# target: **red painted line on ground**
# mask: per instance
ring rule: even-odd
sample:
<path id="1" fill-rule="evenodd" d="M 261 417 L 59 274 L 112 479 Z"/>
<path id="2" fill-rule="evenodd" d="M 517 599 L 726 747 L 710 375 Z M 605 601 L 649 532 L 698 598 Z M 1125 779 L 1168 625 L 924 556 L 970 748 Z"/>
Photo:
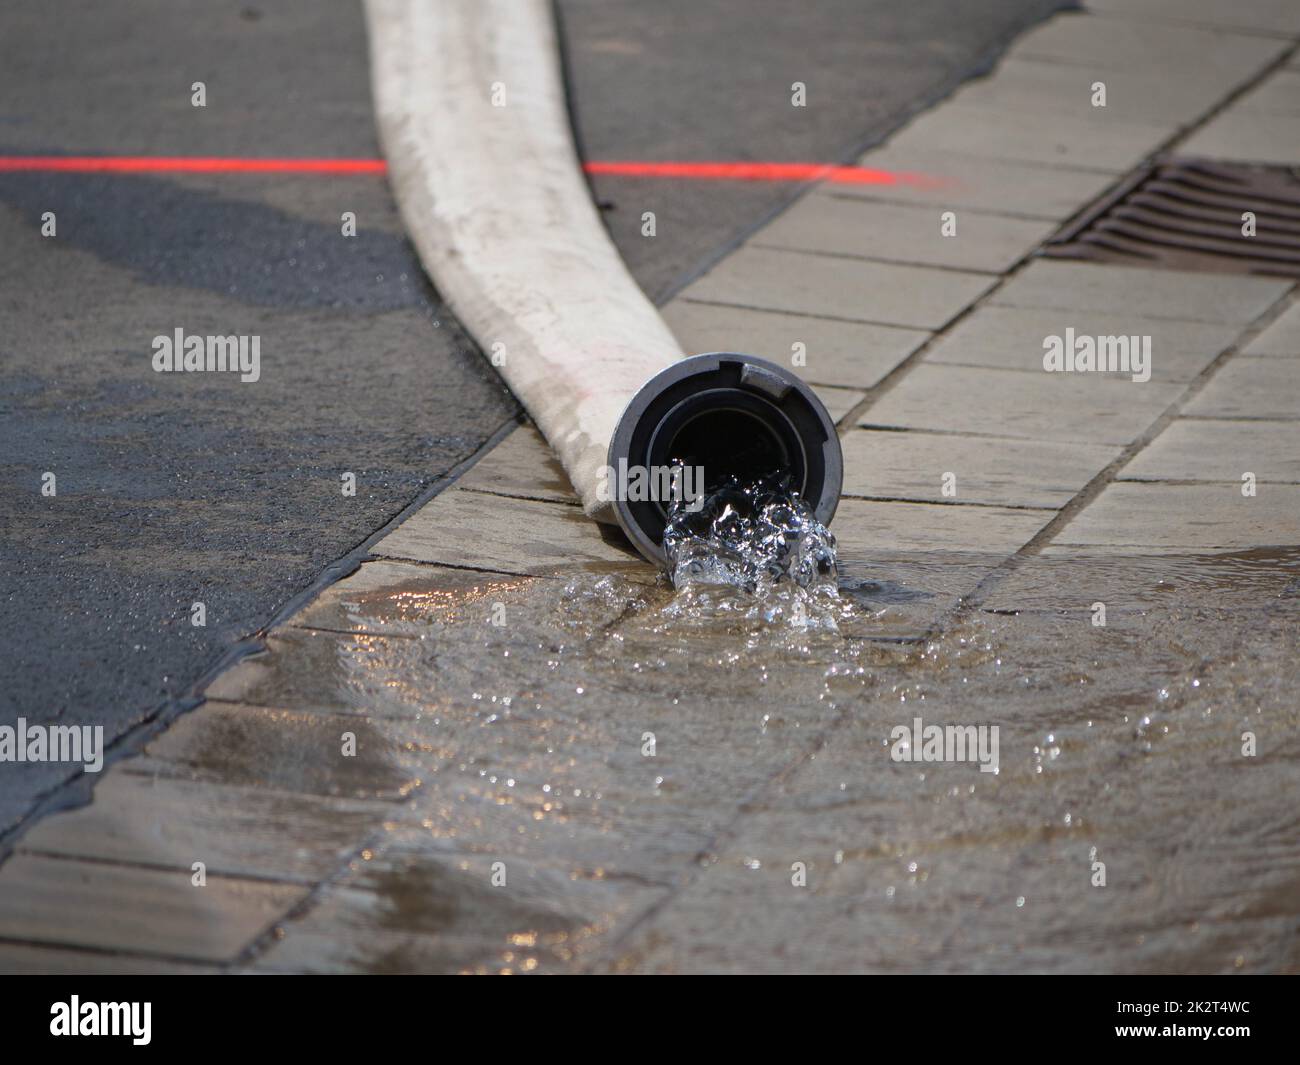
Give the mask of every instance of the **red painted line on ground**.
<path id="1" fill-rule="evenodd" d="M 375 159 L 277 159 L 190 157 L 0 156 L 0 171 L 91 172 L 135 173 L 144 172 L 263 172 L 352 174 L 369 173 L 380 174 L 386 172 L 386 162 Z"/>
<path id="2" fill-rule="evenodd" d="M 0 172 L 148 173 L 183 172 L 198 173 L 231 172 L 345 174 L 384 174 L 388 168 L 382 159 L 352 159 L 188 157 L 72 156 L 0 156 Z M 944 182 L 925 175 L 857 167 L 808 163 L 595 161 L 583 166 L 588 174 L 631 177 L 774 182 L 826 182 L 831 184 L 937 186 Z"/>
<path id="3" fill-rule="evenodd" d="M 888 185 L 928 185 L 937 183 L 934 179 L 924 175 L 857 167 L 807 163 L 737 162 L 614 162 L 599 161 L 586 163 L 584 169 L 591 174 L 642 177 L 781 182 L 826 182 L 834 184 Z"/>

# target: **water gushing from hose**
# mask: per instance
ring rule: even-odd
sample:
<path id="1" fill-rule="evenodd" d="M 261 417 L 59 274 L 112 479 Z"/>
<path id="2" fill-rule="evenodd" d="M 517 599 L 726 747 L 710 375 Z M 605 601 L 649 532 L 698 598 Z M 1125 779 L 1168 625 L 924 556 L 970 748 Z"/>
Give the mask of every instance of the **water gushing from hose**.
<path id="1" fill-rule="evenodd" d="M 733 586 L 755 595 L 787 581 L 811 595 L 837 587 L 836 543 L 833 534 L 817 518 L 806 502 L 790 486 L 788 476 L 773 475 L 744 485 L 734 477 L 704 497 L 702 505 L 693 510 L 685 500 L 671 503 L 663 541 L 673 585 L 680 590 L 695 584 Z"/>

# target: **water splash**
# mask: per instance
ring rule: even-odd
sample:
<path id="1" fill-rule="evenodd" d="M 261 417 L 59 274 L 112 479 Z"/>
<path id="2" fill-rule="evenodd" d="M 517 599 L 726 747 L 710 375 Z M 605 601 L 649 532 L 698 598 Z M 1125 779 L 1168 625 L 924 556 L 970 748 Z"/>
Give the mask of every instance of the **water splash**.
<path id="1" fill-rule="evenodd" d="M 671 503 L 663 541 L 672 583 L 692 609 L 707 608 L 742 616 L 760 616 L 770 622 L 786 620 L 798 628 L 835 627 L 838 575 L 835 538 L 785 478 L 765 478 L 744 484 L 733 477 L 692 505 L 683 499 Z"/>

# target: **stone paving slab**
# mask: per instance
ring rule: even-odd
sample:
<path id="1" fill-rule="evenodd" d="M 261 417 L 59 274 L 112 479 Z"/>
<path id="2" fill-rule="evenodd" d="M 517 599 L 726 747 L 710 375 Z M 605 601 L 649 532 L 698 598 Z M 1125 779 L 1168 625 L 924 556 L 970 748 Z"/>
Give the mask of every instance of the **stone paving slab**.
<path id="1" fill-rule="evenodd" d="M 356 572 L 329 587 L 291 620 L 292 628 L 415 638 L 426 636 L 433 625 L 452 622 L 476 610 L 481 621 L 489 616 L 491 603 L 505 600 L 510 594 L 532 582 L 531 578 L 431 566 L 394 560 L 378 560 L 364 563 Z"/>
<path id="2" fill-rule="evenodd" d="M 1228 549 L 1300 543 L 1300 485 L 1276 485 L 1262 489 L 1253 497 L 1243 497 L 1239 485 L 1175 485 L 1156 483 L 1112 483 L 1052 539 L 1052 547 L 1085 546 L 1138 547 L 1152 551 Z"/>
<path id="3" fill-rule="evenodd" d="M 418 722 L 425 708 L 421 693 L 409 692 L 394 684 L 387 689 L 384 680 L 395 676 L 405 663 L 423 661 L 423 652 L 414 641 L 365 635 L 349 638 L 336 633 L 289 629 L 267 639 L 267 653 L 241 661 L 209 687 L 209 699 L 277 713 L 294 712 L 281 727 L 290 736 L 286 726 L 301 727 L 304 715 L 328 715 L 328 722 L 318 726 L 320 736 L 334 736 L 335 716 L 346 716 L 348 724 L 355 720 L 359 739 L 385 751 L 385 772 L 379 783 L 379 798 L 399 780 L 405 789 L 416 783 L 417 774 L 401 777 L 401 742 L 390 739 L 392 722 Z"/>
<path id="4" fill-rule="evenodd" d="M 672 598 L 666 592 L 587 641 L 584 652 L 561 651 L 571 662 L 584 657 L 572 695 L 558 690 L 529 699 L 536 686 L 536 672 L 498 681 L 495 691 L 519 684 L 509 714 L 443 715 L 456 757 L 436 787 L 416 796 L 411 812 L 434 842 L 486 854 L 502 847 L 535 861 L 549 862 L 560 853 L 572 872 L 584 878 L 623 877 L 658 886 L 672 882 L 734 814 L 735 807 L 810 745 L 833 710 L 813 699 L 793 704 L 780 691 L 759 684 L 737 687 L 735 670 L 747 668 L 725 650 L 720 661 L 713 647 L 666 644 L 661 635 L 665 620 L 654 608 Z M 794 654 L 770 656 L 766 668 L 800 668 Z M 555 654 L 544 647 L 529 652 L 534 666 Z M 641 749 L 646 731 L 657 739 L 653 758 Z M 733 758 L 720 764 L 718 750 L 732 751 Z"/>
<path id="5" fill-rule="evenodd" d="M 945 547 L 921 549 L 892 549 L 886 545 L 896 521 L 908 518 L 907 507 L 922 504 L 898 503 L 877 505 L 896 509 L 864 513 L 876 523 L 867 528 L 839 529 L 840 595 L 853 604 L 857 617 L 838 621 L 839 635 L 880 645 L 904 646 L 929 639 L 949 613 L 1002 563 L 1004 557 L 986 549 L 952 550 Z M 1011 542 L 1020 534 L 1032 535 L 1028 522 L 1022 529 L 996 517 L 979 528 L 966 528 L 967 538 Z M 871 501 L 845 499 L 840 506 Z M 996 509 L 967 506 L 964 510 Z M 929 517 L 929 510 L 919 516 Z"/>
<path id="6" fill-rule="evenodd" d="M 869 554 L 858 553 L 847 559 L 841 581 L 841 592 L 873 610 L 919 605 L 927 609 L 915 612 L 914 619 L 931 622 L 946 605 L 967 594 L 1005 559 L 981 550 L 964 551 L 892 549 L 882 545 L 873 548 Z M 997 533 L 999 539 L 1012 540 L 1031 525 L 1027 523 L 1023 528 L 1013 527 L 1010 535 L 1004 537 L 1005 529 Z M 872 535 L 873 529 L 863 529 L 858 538 L 862 544 Z M 915 504 L 897 503 L 895 507 L 904 512 Z M 889 512 L 882 513 L 881 529 L 888 529 L 890 524 L 883 519 Z M 966 507 L 970 510 L 992 509 L 985 507 Z M 931 511 L 917 512 L 927 518 Z"/>
<path id="7" fill-rule="evenodd" d="M 1181 80 L 1228 75 L 1239 85 L 1284 54 L 1290 42 L 1222 30 L 1125 19 L 1100 18 L 1084 14 L 1062 16 L 1042 23 L 1019 38 L 1008 51 L 1009 58 L 1031 58 L 1103 70 L 1112 68 L 1153 71 Z"/>
<path id="8" fill-rule="evenodd" d="M 219 967 L 167 961 L 116 954 L 105 954 L 58 947 L 36 947 L 13 943 L 0 943 L 0 975 L 43 975 L 72 976 L 95 975 L 189 975 L 216 974 L 222 971 Z"/>
<path id="9" fill-rule="evenodd" d="M 380 619 L 395 612 L 426 625 L 425 639 L 282 627 L 266 638 L 266 653 L 243 660 L 208 687 L 208 698 L 283 711 L 331 715 L 330 721 L 297 740 L 309 754 L 318 740 L 323 746 L 308 761 L 310 780 L 322 755 L 333 760 L 333 734 L 341 714 L 347 724 L 370 722 L 371 732 L 356 729 L 360 751 L 384 752 L 370 771 L 388 786 L 418 780 L 417 765 L 436 766 L 438 751 L 423 747 L 432 691 L 402 682 L 402 677 L 433 675 L 449 683 L 452 676 L 482 670 L 485 689 L 492 691 L 502 678 L 535 667 L 538 649 L 583 634 L 580 625 L 600 629 L 614 623 L 627 607 L 627 600 L 657 586 L 659 574 L 644 562 L 636 564 L 636 582 L 621 575 L 606 575 L 627 593 L 603 597 L 601 569 L 593 566 L 575 588 L 562 581 L 512 575 L 473 573 L 426 565 L 423 586 L 414 585 L 405 573 L 398 577 L 389 600 L 369 594 L 353 599 L 353 611 L 371 610 Z M 296 713 L 280 724 L 286 732 L 304 724 Z M 275 773 L 274 760 L 254 764 L 253 772 Z M 363 587 L 381 587 L 378 578 L 365 577 Z M 276 721 L 267 718 L 258 725 L 272 728 Z M 204 743 L 203 734 L 195 732 L 193 743 Z M 364 621 L 359 628 L 370 630 L 376 622 Z M 353 783 L 345 776 L 339 786 Z"/>
<path id="10" fill-rule="evenodd" d="M 1219 354 L 1233 344 L 1241 330 L 1236 326 L 1218 326 L 1205 323 L 1143 317 L 1106 311 L 1065 311 L 1057 309 L 1011 307 L 985 304 L 961 320 L 924 354 L 923 363 L 981 366 L 1043 374 L 1044 341 L 1051 336 L 1063 337 L 1066 328 L 1073 328 L 1076 336 L 1151 336 L 1151 381 L 1155 383 L 1188 382 L 1200 374 Z"/>
<path id="11" fill-rule="evenodd" d="M 1277 70 L 1262 81 L 1259 85 L 1242 96 L 1232 105 L 1232 109 L 1254 110 L 1300 116 L 1300 71 L 1283 68 Z"/>
<path id="12" fill-rule="evenodd" d="M 1046 223 L 984 213 L 973 209 L 955 211 L 955 234 L 943 236 L 943 213 L 927 207 L 911 207 L 814 193 L 807 195 L 752 238 L 752 246 L 806 251 L 860 258 L 1003 273 L 1049 236 L 1054 227 Z"/>
<path id="13" fill-rule="evenodd" d="M 533 425 L 527 423 L 514 430 L 466 473 L 457 483 L 459 487 L 504 495 L 577 504 L 578 500 L 561 465 L 549 445 Z"/>
<path id="14" fill-rule="evenodd" d="M 859 165 L 899 173 L 920 175 L 929 180 L 922 184 L 872 185 L 843 185 L 827 191 L 827 195 L 892 203 L 923 204 L 946 210 L 964 207 L 1024 217 L 1062 221 L 1076 212 L 1080 206 L 1100 196 L 1114 180 L 1110 173 L 1006 160 L 946 150 L 943 145 L 903 150 L 891 144 L 869 151 L 858 159 Z"/>
<path id="15" fill-rule="evenodd" d="M 627 619 L 616 636 L 598 637 L 587 652 L 616 651 L 602 669 L 583 668 L 572 696 L 558 691 L 536 693 L 536 665 L 557 654 L 572 658 L 571 651 L 530 650 L 531 674 L 494 679 L 494 691 L 516 691 L 512 706 L 491 716 L 465 699 L 465 709 L 445 711 L 435 728 L 452 757 L 392 825 L 389 839 L 404 841 L 411 851 L 468 859 L 519 859 L 526 865 L 560 866 L 569 881 L 662 887 L 671 884 L 733 817 L 736 806 L 812 743 L 829 710 L 814 699 L 795 705 L 759 687 L 737 691 L 730 667 L 698 669 L 698 648 L 665 647 L 655 633 L 654 610 Z M 653 759 L 641 751 L 646 731 L 657 737 Z M 717 750 L 732 751 L 733 758 L 719 762 Z M 488 888 L 485 875 L 474 888 Z"/>
<path id="16" fill-rule="evenodd" d="M 418 785 L 419 771 L 404 763 L 400 753 L 413 736 L 395 731 L 390 722 L 340 713 L 244 705 L 208 698 L 201 711 L 186 714 L 147 746 L 145 753 L 122 766 L 124 773 L 142 775 L 162 781 L 170 778 L 220 788 L 259 789 L 301 797 L 317 796 L 371 801 L 381 815 L 390 804 L 401 801 Z M 356 753 L 348 757 L 341 756 L 344 732 L 356 737 Z"/>
<path id="17" fill-rule="evenodd" d="M 955 609 L 960 601 L 960 596 L 930 594 L 910 602 L 876 605 L 864 603 L 873 611 L 857 619 L 836 623 L 841 637 L 847 640 L 860 640 L 876 646 L 902 647 L 923 643 L 933 632 L 943 616 Z M 873 560 L 841 563 L 841 580 L 868 580 L 868 574 L 880 572 L 870 564 Z M 936 564 L 944 564 L 952 556 L 937 556 Z M 992 567 L 986 558 L 983 573 L 989 572 Z"/>
<path id="18" fill-rule="evenodd" d="M 22 841 L 20 851 L 177 869 L 188 875 L 194 862 L 203 861 L 209 873 L 309 883 L 329 876 L 382 816 L 382 807 L 312 796 L 170 779 L 153 779 L 130 773 L 112 773 L 95 790 L 93 804 L 43 820 Z M 296 846 L 285 846 L 285 840 L 302 841 Z"/>
<path id="19" fill-rule="evenodd" d="M 776 905 L 797 905 L 802 894 L 829 902 L 837 897 L 862 904 L 862 918 L 882 931 L 895 921 L 900 933 L 908 920 L 889 901 L 918 889 L 932 876 L 946 875 L 970 842 L 968 835 L 983 819 L 976 811 L 1006 798 L 1006 793 L 1033 784 L 1028 771 L 1004 764 L 996 784 L 970 766 L 933 766 L 925 776 L 940 776 L 947 785 L 947 796 L 940 796 L 919 780 L 910 794 L 899 795 L 898 779 L 917 771 L 890 761 L 888 735 L 893 721 L 876 721 L 865 727 L 848 726 L 836 737 L 841 747 L 857 752 L 856 764 L 837 749 L 801 766 L 782 783 L 779 806 L 752 809 L 707 874 L 709 878 L 724 871 L 748 874 L 750 884 L 737 890 L 755 894 Z M 1003 829 L 1009 841 L 1027 846 L 1042 834 L 1042 820 L 1022 811 L 1018 817 L 1004 819 Z M 830 822 L 852 823 L 857 831 L 812 832 L 807 825 L 808 815 L 829 806 L 837 809 Z M 801 860 L 807 868 L 807 882 L 802 890 L 792 890 L 791 864 Z M 955 724 L 979 724 L 957 707 L 943 707 L 944 719 Z M 1005 893 L 1011 905 L 1016 893 L 1005 889 L 979 893 L 986 899 Z M 941 802 L 955 793 L 965 793 L 959 802 Z M 1000 726 L 1006 734 L 1021 731 L 1009 723 Z M 882 952 L 898 956 L 897 946 Z"/>
<path id="20" fill-rule="evenodd" d="M 863 727 L 847 726 L 819 756 L 802 764 L 772 792 L 773 806 L 751 809 L 666 906 L 619 944 L 603 971 L 672 972 L 759 971 L 841 972 L 882 971 L 878 958 L 909 958 L 905 971 L 972 968 L 996 971 L 1025 965 L 1023 933 L 1017 934 L 1017 896 L 1031 882 L 1037 900 L 1053 887 L 1075 903 L 1058 908 L 1093 923 L 1101 910 L 1069 873 L 1071 847 L 1038 817 L 1022 814 L 1019 824 L 1002 814 L 1004 836 L 996 841 L 981 836 L 975 811 L 1013 788 L 1005 761 L 1002 778 L 983 777 L 972 767 L 929 767 L 924 776 L 942 781 L 943 788 L 918 783 L 911 797 L 890 796 L 855 802 L 858 793 L 885 779 L 893 782 L 911 770 L 888 761 L 887 724 L 877 721 Z M 967 946 L 961 913 L 979 904 L 987 920 L 1006 923 L 997 955 L 978 957 Z M 739 917 L 724 900 L 750 898 L 769 918 L 745 934 Z M 948 912 L 936 913 L 930 904 L 939 883 L 947 883 Z M 792 883 L 795 861 L 803 865 L 804 887 Z M 1021 788 L 1036 786 L 1026 775 L 1017 782 Z M 834 824 L 853 824 L 852 831 L 835 831 Z M 1010 861 L 1003 845 L 1019 856 Z"/>
<path id="21" fill-rule="evenodd" d="M 1188 404 L 1183 413 L 1188 416 L 1203 417 L 1276 419 L 1283 420 L 1300 418 L 1300 367 L 1290 360 L 1246 357 L 1242 356 L 1232 360 L 1218 372 L 1205 388 Z"/>
<path id="22" fill-rule="evenodd" d="M 1111 118 L 1162 125 L 1185 124 L 1214 109 L 1235 80 L 1222 75 L 1195 79 L 1172 79 L 1158 71 L 1143 68 L 1094 70 L 1086 67 L 1038 60 L 1008 58 L 999 64 L 995 76 L 977 80 L 960 89 L 953 99 L 962 103 L 1046 116 L 1064 115 L 1075 119 L 1096 120 Z M 1105 107 L 1094 106 L 1094 84 L 1099 81 L 1106 85 Z"/>
<path id="23" fill-rule="evenodd" d="M 902 152 L 942 147 L 946 150 L 1047 165 L 1061 164 L 1074 168 L 1108 172 L 1117 175 L 1137 165 L 1177 130 L 1174 124 L 1131 121 L 1113 117 L 1077 118 L 1051 114 L 1009 113 L 996 106 L 974 106 L 951 103 L 920 118 L 890 140 L 890 146 Z"/>
<path id="24" fill-rule="evenodd" d="M 724 867 L 712 862 L 684 892 L 674 898 L 671 913 L 656 914 L 652 922 L 618 945 L 617 954 L 593 964 L 594 973 L 750 975 L 766 972 L 801 973 L 855 973 L 877 970 L 863 959 L 873 951 L 872 944 L 864 940 L 860 907 L 841 899 L 827 901 L 793 889 L 787 894 L 762 899 L 764 918 L 761 951 L 753 949 L 754 931 L 738 908 L 719 904 L 723 898 L 755 897 L 755 873 L 733 860 Z M 738 944 L 736 952 L 720 948 L 720 943 Z"/>
<path id="25" fill-rule="evenodd" d="M 1195 588 L 1212 602 L 1212 611 L 1230 610 L 1239 615 L 1275 610 L 1300 576 L 1300 548 L 1253 548 L 1228 552 L 1185 550 L 1165 552 L 1105 545 L 1075 546 L 1048 544 L 1040 555 L 1022 556 L 1011 571 L 1000 576 L 981 603 L 982 610 L 1024 614 L 1044 613 L 1063 618 L 1065 626 L 1077 623 L 1093 631 L 1093 603 L 1105 603 L 1107 631 L 1118 623 L 1125 631 L 1125 641 L 1150 636 L 1150 619 L 1163 616 L 1174 626 L 1213 624 L 1212 614 L 1186 610 L 1187 590 Z M 1096 637 L 1109 642 L 1110 631 Z"/>
<path id="26" fill-rule="evenodd" d="M 371 719 L 408 720 L 413 712 L 400 692 L 382 693 L 377 703 L 366 703 L 364 692 L 357 692 L 355 699 L 348 684 L 338 685 L 339 653 L 360 654 L 368 650 L 387 650 L 400 647 L 400 641 L 390 636 L 371 636 L 361 632 L 349 641 L 330 641 L 331 633 L 286 626 L 266 638 L 264 652 L 241 659 L 207 686 L 208 703 L 240 703 L 273 713 L 304 711 L 311 713 L 354 715 Z M 278 662 L 281 657 L 303 658 L 303 675 L 293 677 L 298 688 L 287 688 L 278 683 Z M 268 722 L 268 726 L 285 728 L 294 726 L 294 719 L 280 723 Z M 180 719 L 165 735 L 170 735 L 191 718 Z M 322 730 L 333 728 L 333 723 L 321 723 Z"/>
<path id="27" fill-rule="evenodd" d="M 17 853 L 6 862 L 0 882 L 0 938 L 165 956 L 185 960 L 228 962 L 306 895 L 302 886 L 209 875 L 205 887 L 192 886 L 190 872 L 166 871 Z"/>
<path id="28" fill-rule="evenodd" d="M 1040 259 L 1030 263 L 994 293 L 989 302 L 998 305 L 1026 307 L 1057 308 L 1066 311 L 1103 311 L 1117 316 L 1137 315 L 1150 318 L 1173 318 L 1217 324 L 1246 325 L 1264 313 L 1293 287 L 1293 282 L 1245 276 L 1148 269 Z"/>
<path id="29" fill-rule="evenodd" d="M 559 573 L 597 562 L 616 568 L 630 562 L 642 567 L 632 547 L 623 545 L 616 530 L 590 521 L 579 508 L 555 503 L 501 497 L 501 503 L 484 507 L 481 494 L 452 488 L 437 497 L 374 547 L 374 555 L 509 573 L 538 575 Z"/>
<path id="30" fill-rule="evenodd" d="M 1006 506 L 1060 508 L 1121 452 L 1118 446 L 996 439 L 951 433 L 887 432 L 858 429 L 844 435 L 845 495 L 958 503 L 980 503 Z M 944 496 L 942 479 L 950 472 L 955 475 L 955 495 Z"/>
<path id="31" fill-rule="evenodd" d="M 844 419 L 865 397 L 865 393 L 860 391 L 819 385 L 814 385 L 813 390 L 826 408 L 832 420 L 837 423 Z"/>
<path id="32" fill-rule="evenodd" d="M 1125 466 L 1119 480 L 1178 480 L 1240 483 L 1244 472 L 1253 472 L 1259 482 L 1300 484 L 1300 421 L 1281 422 L 1180 419 L 1173 422 Z"/>
<path id="33" fill-rule="evenodd" d="M 1296 302 L 1270 324 L 1242 350 L 1242 354 L 1252 356 L 1291 357 L 1300 357 L 1300 302 Z"/>
<path id="34" fill-rule="evenodd" d="M 1090 12 L 1175 22 L 1190 22 L 1206 25 L 1293 34 L 1300 33 L 1300 14 L 1292 0 L 1234 0 L 1230 4 L 1219 0 L 1086 0 L 1084 5 Z"/>
<path id="35" fill-rule="evenodd" d="M 675 720 L 666 712 L 651 713 L 631 699 L 605 696 L 592 722 L 557 711 L 544 729 L 535 721 L 517 723 L 513 734 L 485 747 L 482 731 L 463 730 L 459 756 L 416 801 L 407 822 L 394 825 L 398 833 L 419 817 L 425 830 L 413 849 L 443 854 L 451 849 L 460 858 L 519 859 L 526 864 L 564 862 L 566 877 L 576 882 L 605 880 L 661 887 L 672 881 L 730 816 L 736 796 L 755 786 L 758 774 L 775 772 L 771 753 L 753 750 L 751 725 L 708 728 Z M 709 776 L 698 756 L 666 756 L 651 763 L 639 755 L 639 735 L 619 725 L 630 715 L 676 753 L 699 736 L 708 736 L 755 757 L 750 767 L 728 767 L 722 774 Z M 537 757 L 544 743 L 550 758 Z"/>
<path id="36" fill-rule="evenodd" d="M 870 559 L 881 552 L 979 552 L 1000 559 L 1020 548 L 1051 520 L 1054 514 L 1040 510 L 1023 510 L 999 507 L 880 502 L 849 498 L 842 500 L 832 527 L 845 560 Z"/>
<path id="37" fill-rule="evenodd" d="M 1127 376 L 1103 374 L 1040 373 L 922 364 L 859 416 L 859 425 L 870 428 L 904 428 L 1060 442 L 1127 445 L 1144 431 L 1181 395 L 1182 385 L 1132 382 Z"/>
<path id="38" fill-rule="evenodd" d="M 1300 165 L 1300 115 L 1257 110 L 1244 107 L 1230 107 L 1180 145 L 1180 151 L 1185 154 L 1246 162 L 1293 166 Z"/>
<path id="39" fill-rule="evenodd" d="M 677 298 L 662 309 L 665 319 L 690 354 L 718 351 L 736 351 L 755 354 L 786 366 L 814 385 L 870 388 L 925 342 L 931 334 L 927 331 L 703 303 Z M 802 365 L 793 363 L 797 345 L 802 344 Z"/>
<path id="40" fill-rule="evenodd" d="M 926 267 L 860 261 L 803 253 L 746 246 L 729 256 L 680 294 L 686 298 L 745 307 L 927 329 L 942 327 L 992 286 L 995 279 L 987 275 Z"/>
<path id="41" fill-rule="evenodd" d="M 650 904 L 662 892 L 656 888 L 628 889 L 626 885 L 572 879 L 563 871 L 505 855 L 507 880 L 503 887 L 490 887 L 490 861 L 479 856 L 444 856 L 388 850 L 357 866 L 344 883 L 327 889 L 318 905 L 304 918 L 288 925 L 283 936 L 253 965 L 253 971 L 406 973 L 507 972 L 525 973 L 562 971 L 581 958 L 616 922 Z"/>

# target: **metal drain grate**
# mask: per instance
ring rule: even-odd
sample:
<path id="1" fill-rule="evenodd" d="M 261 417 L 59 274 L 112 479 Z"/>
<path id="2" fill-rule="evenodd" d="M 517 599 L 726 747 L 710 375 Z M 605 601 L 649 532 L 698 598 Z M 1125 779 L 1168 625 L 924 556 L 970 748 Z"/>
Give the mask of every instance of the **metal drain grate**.
<path id="1" fill-rule="evenodd" d="M 1264 274 L 1300 279 L 1300 180 L 1290 168 L 1240 165 L 1186 158 L 1166 157 L 1146 166 L 1049 241 L 1041 251 L 1045 256 L 1204 271 Z M 1243 235 L 1244 212 L 1255 214 L 1255 236 Z"/>

